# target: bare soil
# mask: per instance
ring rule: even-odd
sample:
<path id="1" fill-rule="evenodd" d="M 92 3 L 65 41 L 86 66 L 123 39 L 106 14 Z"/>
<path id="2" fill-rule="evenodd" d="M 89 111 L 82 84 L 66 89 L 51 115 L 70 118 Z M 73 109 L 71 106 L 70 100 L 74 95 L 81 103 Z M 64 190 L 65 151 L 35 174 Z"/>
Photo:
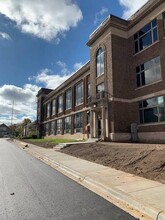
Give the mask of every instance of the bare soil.
<path id="1" fill-rule="evenodd" d="M 61 149 L 60 152 L 64 153 L 80 158 L 87 160 L 110 167 L 127 172 L 133 174 L 153 180 L 158 181 L 165 184 L 165 145 L 139 144 L 129 144 L 123 143 L 125 144 L 113 143 L 101 143 L 96 143 L 75 144 L 65 148 Z"/>

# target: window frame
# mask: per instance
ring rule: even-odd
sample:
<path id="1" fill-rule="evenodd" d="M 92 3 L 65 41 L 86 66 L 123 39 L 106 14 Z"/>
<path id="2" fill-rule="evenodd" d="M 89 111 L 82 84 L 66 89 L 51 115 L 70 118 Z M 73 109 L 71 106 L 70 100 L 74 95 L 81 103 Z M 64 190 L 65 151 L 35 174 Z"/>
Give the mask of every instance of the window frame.
<path id="1" fill-rule="evenodd" d="M 58 134 L 62 134 L 62 123 L 63 123 L 62 119 L 57 119 L 56 122 L 56 136 Z"/>
<path id="2" fill-rule="evenodd" d="M 139 120 L 140 124 L 147 124 L 156 123 L 160 123 L 165 121 L 165 111 L 164 105 L 165 101 L 164 96 L 156 96 L 158 97 L 154 97 L 149 99 L 143 100 L 139 102 Z M 147 121 L 146 123 L 145 112 L 152 109 L 154 109 L 153 112 L 154 112 L 155 109 L 155 113 L 156 111 L 157 113 L 157 119 L 159 120 L 155 121 Z M 154 100 L 155 98 L 157 103 L 152 105 L 153 104 L 151 104 L 147 106 L 144 105 L 147 105 L 143 103 L 152 102 Z M 162 108 L 164 113 L 162 116 L 161 116 L 160 112 L 160 108 Z M 159 103 L 159 99 L 160 101 L 162 98 L 163 102 Z M 162 117 L 164 118 L 163 120 L 160 118 Z"/>
<path id="3" fill-rule="evenodd" d="M 163 22 L 164 34 L 165 36 L 165 12 L 162 13 Z"/>
<path id="4" fill-rule="evenodd" d="M 137 32 L 134 35 L 134 53 L 136 54 L 140 52 L 141 51 L 142 51 L 154 43 L 154 42 L 158 41 L 158 27 L 157 18 L 154 19 L 150 22 L 148 23 L 142 28 Z M 151 43 L 144 47 L 144 45 L 141 45 L 142 41 L 140 40 L 143 40 L 149 33 L 151 36 Z M 156 39 L 154 39 L 154 34 L 155 32 L 154 31 L 156 30 Z M 141 35 L 142 30 L 145 30 L 146 28 L 146 31 L 142 34 Z M 147 29 L 149 25 L 150 25 L 150 28 L 147 30 Z M 154 26 L 154 22 L 156 22 L 155 24 Z M 136 47 L 137 45 L 137 49 Z M 142 50 L 141 48 L 142 46 Z"/>
<path id="5" fill-rule="evenodd" d="M 64 118 L 64 133 L 66 134 L 66 133 L 71 133 L 71 116 L 68 116 Z M 68 124 L 65 123 L 69 123 L 69 127 L 68 127 Z M 68 119 L 69 119 L 69 120 Z M 68 121 L 67 120 L 68 120 Z M 67 125 L 67 126 L 66 126 Z"/>
<path id="6" fill-rule="evenodd" d="M 56 99 L 53 99 L 52 102 L 52 113 L 51 111 L 52 115 L 52 116 L 56 115 Z"/>
<path id="7" fill-rule="evenodd" d="M 152 84 L 158 82 L 162 79 L 161 64 L 160 56 L 156 57 L 136 67 L 136 84 L 137 88 L 140 88 L 144 86 Z M 155 77 L 154 80 L 149 82 L 145 82 L 147 77 L 146 78 L 147 72 L 148 71 L 150 72 L 150 76 Z M 157 71 L 159 68 L 159 74 Z M 150 68 L 147 67 L 150 66 Z"/>
<path id="8" fill-rule="evenodd" d="M 97 50 L 96 57 L 96 77 L 98 77 L 104 74 L 105 70 L 105 52 L 103 48 L 101 47 Z M 103 63 L 103 67 L 102 66 Z M 103 62 L 102 61 L 103 59 Z"/>
<path id="9" fill-rule="evenodd" d="M 63 94 L 62 94 L 58 96 L 58 102 L 57 111 L 58 113 L 62 113 L 63 111 Z"/>
<path id="10" fill-rule="evenodd" d="M 50 134 L 54 135 L 55 133 L 55 121 L 51 121 L 50 124 Z"/>
<path id="11" fill-rule="evenodd" d="M 72 90 L 70 89 L 68 89 L 65 94 L 65 110 L 68 110 L 72 108 Z M 70 99 L 67 98 L 67 94 L 68 94 L 71 96 L 69 97 Z"/>
<path id="12" fill-rule="evenodd" d="M 46 104 L 46 118 L 49 118 L 51 114 L 50 115 L 51 103 L 50 102 Z"/>
<path id="13" fill-rule="evenodd" d="M 82 122 L 83 118 L 83 114 L 84 113 L 80 112 L 74 115 L 74 129 L 75 133 L 82 133 L 83 129 L 83 120 Z M 80 117 L 77 117 L 78 116 Z"/>
<path id="14" fill-rule="evenodd" d="M 75 85 L 75 106 L 79 106 L 79 105 L 83 104 L 84 95 L 83 92 L 84 88 L 83 87 L 83 81 L 81 81 Z M 80 89 L 81 93 L 81 95 L 82 96 L 78 97 L 79 89 L 80 84 L 81 86 L 81 91 Z"/>

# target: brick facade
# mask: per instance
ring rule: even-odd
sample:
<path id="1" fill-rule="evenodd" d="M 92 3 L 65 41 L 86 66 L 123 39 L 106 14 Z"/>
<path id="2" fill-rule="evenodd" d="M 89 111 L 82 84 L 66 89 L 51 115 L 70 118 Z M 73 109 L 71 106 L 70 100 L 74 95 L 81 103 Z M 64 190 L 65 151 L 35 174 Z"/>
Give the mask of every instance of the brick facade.
<path id="1" fill-rule="evenodd" d="M 45 131 L 45 126 L 53 121 L 57 122 L 58 119 L 62 119 L 62 129 L 60 137 L 80 138 L 80 139 L 90 137 L 113 141 L 131 141 L 136 132 L 131 126 L 136 125 L 138 134 L 137 141 L 165 141 L 165 135 L 163 136 L 165 129 L 165 27 L 163 17 L 165 10 L 165 4 L 163 0 L 154 1 L 149 0 L 140 10 L 127 20 L 122 19 L 111 15 L 91 34 L 87 43 L 90 48 L 90 61 L 86 64 L 55 90 L 47 90 L 41 89 L 38 94 L 38 114 L 39 136 L 51 135 L 49 131 Z M 56 106 L 56 115 L 51 115 L 46 118 L 46 105 L 62 95 L 63 99 L 63 110 L 57 114 L 57 102 Z M 82 81 L 83 93 L 83 99 L 81 104 L 76 106 L 76 85 Z M 66 92 L 69 88 L 72 93 L 72 108 L 65 110 Z M 66 134 L 64 130 L 66 117 L 71 117 L 71 121 L 70 132 Z M 81 122 L 78 129 L 80 132 L 76 132 L 75 118 L 78 113 L 81 115 Z M 90 80 L 90 97 L 87 92 Z M 160 64 L 154 63 L 157 57 Z M 142 85 L 138 86 L 138 80 L 141 80 Z M 56 127 L 52 136 L 56 135 Z M 157 70 L 153 65 L 158 65 Z M 141 71 L 137 72 L 140 65 Z M 156 134 L 153 139 L 153 132 Z M 140 103 L 144 103 L 141 108 Z M 102 87 L 102 90 L 96 91 Z"/>

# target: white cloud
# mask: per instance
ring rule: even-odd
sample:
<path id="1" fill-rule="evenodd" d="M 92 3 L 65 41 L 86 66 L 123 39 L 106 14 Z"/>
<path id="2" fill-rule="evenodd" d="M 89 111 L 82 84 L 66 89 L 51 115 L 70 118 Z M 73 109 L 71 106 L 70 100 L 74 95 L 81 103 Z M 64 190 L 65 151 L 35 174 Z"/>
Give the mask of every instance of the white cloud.
<path id="1" fill-rule="evenodd" d="M 128 18 L 132 15 L 141 7 L 149 0 L 137 0 L 139 1 L 135 0 L 119 0 L 120 5 L 123 6 L 124 9 L 123 14 L 123 18 L 127 19 Z"/>
<path id="2" fill-rule="evenodd" d="M 36 83 L 40 83 L 45 84 L 43 85 L 47 88 L 54 89 L 56 88 L 61 84 L 68 78 L 72 75 L 70 74 L 66 75 L 62 75 L 62 76 L 58 74 L 52 74 L 52 70 L 46 69 L 44 69 L 39 72 L 39 74 L 35 77 L 34 77 L 36 81 Z"/>
<path id="3" fill-rule="evenodd" d="M 100 11 L 95 14 L 94 24 L 97 25 L 97 24 L 102 22 L 105 17 L 104 15 L 108 13 L 108 9 L 104 7 L 102 7 Z"/>
<path id="4" fill-rule="evenodd" d="M 11 40 L 11 38 L 9 34 L 2 32 L 0 32 L 0 40 Z"/>
<path id="5" fill-rule="evenodd" d="M 23 86 L 23 88 L 12 85 L 3 85 L 0 89 L 0 123 L 4 123 L 9 124 L 11 123 L 11 115 L 13 102 L 14 100 L 14 112 L 13 123 L 18 123 L 22 122 L 24 118 L 30 118 L 31 120 L 35 120 L 36 118 L 36 95 L 40 87 L 39 87 L 35 85 L 27 84 Z"/>
<path id="6" fill-rule="evenodd" d="M 74 66 L 74 71 L 76 71 L 82 67 L 83 65 L 83 63 L 81 62 L 79 63 L 75 63 Z"/>
<path id="7" fill-rule="evenodd" d="M 41 70 L 36 76 L 29 77 L 29 81 L 35 80 L 35 83 L 39 84 L 43 84 L 43 86 L 50 89 L 54 89 L 56 88 L 69 78 L 70 76 L 74 74 L 74 72 L 81 68 L 84 65 L 80 62 L 81 63 L 75 63 L 73 66 L 73 70 L 69 70 L 66 63 L 62 61 L 57 61 L 56 63 L 59 68 L 60 66 L 60 70 L 58 74 L 54 73 L 51 69 L 46 68 Z"/>
<path id="8" fill-rule="evenodd" d="M 78 23 L 82 18 L 82 13 L 79 7 L 74 3 L 70 0 L 31 0 L 19 0 L 15 1 L 11 0 L 4 0 L 6 1 L 0 0 L 0 13 L 4 15 L 16 23 L 17 26 L 22 32 L 31 34 L 35 36 L 49 41 L 56 38 L 56 43 L 59 43 L 60 40 L 58 36 L 69 30 L 72 27 L 76 27 Z"/>

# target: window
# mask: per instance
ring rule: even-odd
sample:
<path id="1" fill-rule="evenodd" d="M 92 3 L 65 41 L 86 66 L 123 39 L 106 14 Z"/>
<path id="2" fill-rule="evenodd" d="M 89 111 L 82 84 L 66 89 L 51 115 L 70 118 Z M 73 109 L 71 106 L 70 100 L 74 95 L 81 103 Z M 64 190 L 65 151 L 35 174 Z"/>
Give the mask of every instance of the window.
<path id="1" fill-rule="evenodd" d="M 46 108 L 46 116 L 47 118 L 50 117 L 50 103 L 47 103 Z"/>
<path id="2" fill-rule="evenodd" d="M 82 82 L 76 85 L 76 106 L 82 104 L 83 102 L 83 82 Z"/>
<path id="3" fill-rule="evenodd" d="M 96 86 L 96 93 L 102 93 L 100 92 L 104 91 L 104 83 L 102 83 Z"/>
<path id="4" fill-rule="evenodd" d="M 50 134 L 55 134 L 55 121 L 51 121 L 53 122 L 50 122 Z"/>
<path id="5" fill-rule="evenodd" d="M 58 119 L 57 121 L 57 125 L 56 130 L 57 128 L 56 133 L 57 134 L 62 134 L 62 119 Z"/>
<path id="6" fill-rule="evenodd" d="M 78 133 L 82 132 L 82 113 L 79 113 L 75 115 L 75 132 Z"/>
<path id="7" fill-rule="evenodd" d="M 71 89 L 67 91 L 66 94 L 66 110 L 69 109 L 71 109 L 72 103 L 72 94 Z"/>
<path id="8" fill-rule="evenodd" d="M 163 20 L 164 32 L 165 34 L 165 11 L 163 14 Z"/>
<path id="9" fill-rule="evenodd" d="M 152 83 L 157 81 L 161 79 L 161 70 L 160 61 L 160 57 L 157 57 L 147 62 L 136 67 L 137 81 L 137 87 L 138 87 Z"/>
<path id="10" fill-rule="evenodd" d="M 55 115 L 56 113 L 56 100 L 55 98 L 52 102 L 52 115 Z"/>
<path id="11" fill-rule="evenodd" d="M 87 80 L 87 97 L 91 96 L 90 95 L 90 77 L 88 75 Z"/>
<path id="12" fill-rule="evenodd" d="M 62 112 L 63 110 L 63 95 L 60 95 L 58 98 L 58 113 Z"/>
<path id="13" fill-rule="evenodd" d="M 50 124 L 48 123 L 45 124 L 45 129 L 46 135 L 49 135 L 50 129 Z"/>
<path id="14" fill-rule="evenodd" d="M 104 51 L 101 47 L 97 52 L 96 57 L 96 75 L 97 77 L 103 74 L 104 74 Z"/>
<path id="15" fill-rule="evenodd" d="M 158 97 L 156 97 L 146 100 L 142 100 L 144 101 L 139 102 L 139 109 L 140 123 L 151 123 L 165 121 L 164 104 L 164 97 L 162 96 Z"/>
<path id="16" fill-rule="evenodd" d="M 71 133 L 71 116 L 69 116 L 65 118 L 64 121 L 64 132 L 67 133 Z"/>
<path id="17" fill-rule="evenodd" d="M 153 43 L 158 40 L 157 19 L 154 19 L 153 21 L 149 23 L 145 26 L 139 31 L 135 34 L 134 35 L 135 50 L 135 54 L 136 53 L 144 49 Z"/>

